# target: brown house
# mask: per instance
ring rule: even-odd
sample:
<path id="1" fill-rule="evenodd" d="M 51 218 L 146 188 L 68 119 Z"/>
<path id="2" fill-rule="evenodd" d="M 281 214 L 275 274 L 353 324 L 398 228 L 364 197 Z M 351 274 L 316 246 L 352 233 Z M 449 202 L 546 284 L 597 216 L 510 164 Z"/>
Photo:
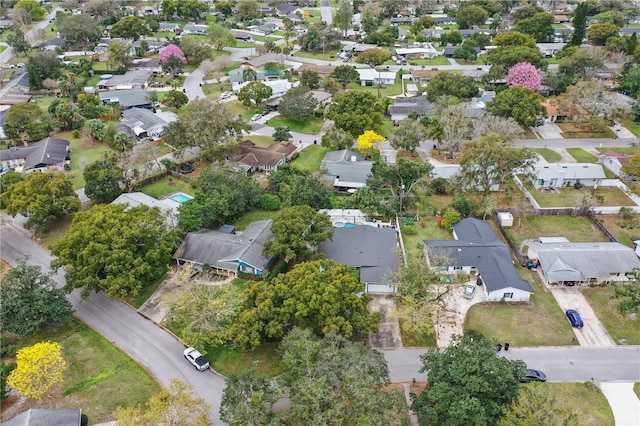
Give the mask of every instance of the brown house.
<path id="1" fill-rule="evenodd" d="M 328 77 L 332 72 L 336 68 L 332 66 L 322 65 L 304 64 L 297 70 L 300 75 L 304 71 L 314 71 L 318 74 L 320 78 L 324 79 Z"/>
<path id="2" fill-rule="evenodd" d="M 411 70 L 411 77 L 412 81 L 425 85 L 429 83 L 431 79 L 438 75 L 440 71 L 436 70 Z"/>
<path id="3" fill-rule="evenodd" d="M 245 140 L 236 147 L 233 152 L 228 154 L 227 160 L 235 163 L 248 172 L 265 171 L 276 170 L 279 166 L 288 162 L 296 149 L 294 145 L 288 142 L 281 142 L 275 143 L 266 148 L 258 147 L 251 140 Z"/>

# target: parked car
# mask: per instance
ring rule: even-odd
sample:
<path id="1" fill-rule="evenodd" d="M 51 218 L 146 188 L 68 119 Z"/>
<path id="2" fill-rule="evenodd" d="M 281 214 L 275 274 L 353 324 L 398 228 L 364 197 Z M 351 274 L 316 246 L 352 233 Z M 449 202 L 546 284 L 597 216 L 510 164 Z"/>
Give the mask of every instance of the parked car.
<path id="1" fill-rule="evenodd" d="M 262 117 L 262 114 L 254 114 L 256 115 L 252 116 L 251 121 L 256 121 Z"/>
<path id="2" fill-rule="evenodd" d="M 463 294 L 465 298 L 470 299 L 472 299 L 476 288 L 476 285 L 472 283 L 468 283 L 465 288 L 464 294 Z"/>
<path id="3" fill-rule="evenodd" d="M 572 326 L 573 327 L 578 328 L 582 328 L 584 324 L 583 325 L 583 321 L 581 317 L 577 311 L 573 309 L 570 309 L 566 311 L 566 315 L 570 322 Z"/>
<path id="4" fill-rule="evenodd" d="M 545 382 L 546 380 L 546 375 L 542 371 L 533 369 L 528 369 L 525 375 L 520 380 L 521 383 L 536 382 Z"/>
<path id="5" fill-rule="evenodd" d="M 150 87 L 155 88 L 162 88 L 164 87 L 164 83 L 160 82 L 154 82 L 150 84 Z"/>
<path id="6" fill-rule="evenodd" d="M 270 110 L 267 108 L 268 109 L 263 109 L 265 110 L 261 111 L 261 115 L 264 116 L 265 116 L 270 113 Z"/>
<path id="7" fill-rule="evenodd" d="M 230 92 L 222 92 L 220 96 L 220 99 L 227 99 L 231 97 L 232 95 L 232 93 Z"/>
<path id="8" fill-rule="evenodd" d="M 192 347 L 190 347 L 184 350 L 184 356 L 198 371 L 203 371 L 209 368 L 210 366 L 208 359 L 203 356 L 199 351 Z"/>

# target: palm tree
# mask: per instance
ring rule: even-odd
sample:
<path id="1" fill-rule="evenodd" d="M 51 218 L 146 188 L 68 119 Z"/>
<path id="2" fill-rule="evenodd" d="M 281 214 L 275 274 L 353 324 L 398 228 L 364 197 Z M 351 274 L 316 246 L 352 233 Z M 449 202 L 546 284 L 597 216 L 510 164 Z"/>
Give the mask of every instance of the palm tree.
<path id="1" fill-rule="evenodd" d="M 243 81 L 256 81 L 257 79 L 257 73 L 253 68 L 247 67 L 249 68 L 244 68 L 243 73 Z"/>

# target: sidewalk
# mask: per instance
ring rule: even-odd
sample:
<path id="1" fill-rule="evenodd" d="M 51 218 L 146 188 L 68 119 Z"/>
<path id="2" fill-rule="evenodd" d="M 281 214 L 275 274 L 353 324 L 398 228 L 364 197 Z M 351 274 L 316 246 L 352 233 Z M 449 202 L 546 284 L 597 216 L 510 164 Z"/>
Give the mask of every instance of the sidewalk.
<path id="1" fill-rule="evenodd" d="M 616 426 L 635 426 L 640 425 L 640 401 L 633 390 L 634 382 L 624 383 L 609 383 L 599 383 L 599 387 L 607 399 L 610 406 L 613 412 Z"/>

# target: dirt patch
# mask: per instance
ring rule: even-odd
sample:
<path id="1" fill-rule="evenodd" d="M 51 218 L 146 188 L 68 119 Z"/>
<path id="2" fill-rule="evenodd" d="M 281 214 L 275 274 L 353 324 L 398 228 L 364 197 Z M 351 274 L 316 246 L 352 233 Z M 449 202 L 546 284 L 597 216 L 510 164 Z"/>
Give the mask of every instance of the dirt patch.
<path id="1" fill-rule="evenodd" d="M 392 296 L 388 295 L 373 295 L 373 299 L 369 304 L 368 308 L 371 313 L 379 312 L 382 316 L 378 326 L 378 332 L 374 332 L 370 333 L 370 342 L 372 347 L 378 349 L 384 349 L 401 348 L 402 344 L 399 324 L 397 319 L 394 314 L 395 312 L 395 303 Z"/>

